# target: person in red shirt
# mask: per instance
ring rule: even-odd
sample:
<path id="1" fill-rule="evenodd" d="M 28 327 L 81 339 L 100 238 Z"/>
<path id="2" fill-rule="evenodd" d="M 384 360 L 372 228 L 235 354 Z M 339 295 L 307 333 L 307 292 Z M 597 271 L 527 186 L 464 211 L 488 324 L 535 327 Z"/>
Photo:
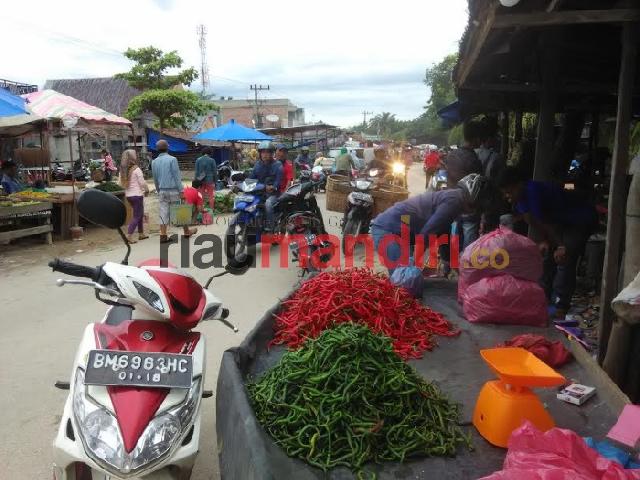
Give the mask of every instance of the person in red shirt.
<path id="1" fill-rule="evenodd" d="M 294 179 L 294 173 L 293 166 L 291 162 L 288 158 L 288 148 L 283 144 L 279 144 L 276 149 L 276 160 L 282 162 L 283 170 L 283 174 L 281 184 L 279 187 L 279 191 L 280 193 L 284 192 Z"/>
<path id="2" fill-rule="evenodd" d="M 440 155 L 436 149 L 429 149 L 424 158 L 424 168 L 426 175 L 426 181 L 425 188 L 428 188 L 432 177 L 434 175 L 440 164 Z"/>
<path id="3" fill-rule="evenodd" d="M 202 194 L 200 191 L 201 185 L 202 187 L 202 182 L 198 180 L 194 180 L 191 187 L 184 187 L 183 192 L 184 201 L 188 204 L 193 205 L 192 223 L 196 223 L 197 214 L 203 211 L 204 201 Z"/>

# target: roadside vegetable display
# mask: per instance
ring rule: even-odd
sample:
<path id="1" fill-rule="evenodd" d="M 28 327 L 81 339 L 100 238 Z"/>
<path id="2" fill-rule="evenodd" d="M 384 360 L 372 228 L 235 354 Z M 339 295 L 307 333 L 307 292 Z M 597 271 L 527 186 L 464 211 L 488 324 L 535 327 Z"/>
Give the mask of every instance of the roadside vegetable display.
<path id="1" fill-rule="evenodd" d="M 106 192 L 118 192 L 123 191 L 123 188 L 118 184 L 114 182 L 108 181 L 107 182 L 103 182 L 94 187 L 96 189 Z"/>
<path id="2" fill-rule="evenodd" d="M 455 336 L 460 333 L 445 319 L 443 315 L 424 306 L 405 289 L 393 286 L 386 275 L 374 273 L 366 269 L 350 269 L 336 272 L 324 272 L 305 282 L 288 300 L 284 301 L 282 311 L 275 316 L 275 336 L 271 344 L 284 344 L 292 348 L 298 348 L 309 338 L 316 338 L 326 329 L 341 323 L 352 322 L 368 326 L 373 332 L 385 335 L 392 339 L 394 351 L 404 359 L 421 358 L 425 351 L 433 349 L 435 345 L 434 335 L 447 336 Z"/>
<path id="3" fill-rule="evenodd" d="M 436 386 L 424 380 L 395 353 L 391 339 L 371 332 L 368 327 L 347 323 L 325 331 L 318 338 L 308 340 L 299 350 L 286 353 L 275 366 L 256 381 L 247 385 L 257 419 L 289 456 L 298 457 L 323 470 L 341 465 L 359 471 L 366 462 L 399 461 L 418 456 L 454 456 L 460 446 L 471 447 L 470 439 L 457 424 L 459 417 L 458 406 L 450 402 Z"/>

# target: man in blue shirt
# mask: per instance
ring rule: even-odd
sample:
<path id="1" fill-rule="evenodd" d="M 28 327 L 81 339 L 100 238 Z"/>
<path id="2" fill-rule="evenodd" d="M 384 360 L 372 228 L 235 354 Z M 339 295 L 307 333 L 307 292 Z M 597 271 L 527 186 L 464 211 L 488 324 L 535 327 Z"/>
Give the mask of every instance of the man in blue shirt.
<path id="1" fill-rule="evenodd" d="M 451 224 L 462 214 L 466 212 L 473 212 L 483 202 L 487 192 L 487 182 L 485 178 L 477 174 L 471 174 L 461 180 L 456 188 L 437 191 L 429 191 L 395 204 L 372 220 L 371 229 L 375 247 L 377 252 L 382 240 L 389 235 L 401 235 L 403 222 L 408 228 L 412 240 L 418 235 L 424 236 L 424 242 L 425 248 L 429 246 L 429 235 L 436 235 L 449 234 L 451 230 Z M 384 253 L 388 262 L 397 262 L 401 256 L 401 246 L 396 242 L 390 242 Z M 389 268 L 389 275 L 393 273 L 394 268 Z"/>
<path id="2" fill-rule="evenodd" d="M 301 149 L 301 153 L 297 156 L 294 162 L 296 167 L 299 169 L 307 169 L 307 170 L 311 168 L 311 160 L 309 156 L 309 147 L 304 145 Z"/>
<path id="3" fill-rule="evenodd" d="M 5 193 L 10 194 L 18 192 L 24 189 L 23 185 L 18 181 L 17 176 L 17 165 L 12 161 L 10 160 L 3 163 L 2 166 L 1 184 Z"/>
<path id="4" fill-rule="evenodd" d="M 195 163 L 195 177 L 200 183 L 200 191 L 205 201 L 208 199 L 210 207 L 213 211 L 215 203 L 215 185 L 217 181 L 217 166 L 215 160 L 211 157 L 212 153 L 211 147 L 203 147 L 203 155 L 198 158 Z"/>
<path id="5" fill-rule="evenodd" d="M 170 213 L 171 205 L 179 203 L 183 190 L 181 175 L 177 159 L 168 153 L 169 147 L 167 140 L 162 139 L 157 141 L 156 148 L 159 154 L 152 162 L 152 173 L 156 190 L 158 194 L 159 198 L 160 234 L 160 242 L 165 243 L 169 241 L 167 234 L 167 227 L 170 222 Z M 187 238 L 198 232 L 197 229 L 191 229 L 187 226 L 183 226 L 184 234 Z"/>
<path id="6" fill-rule="evenodd" d="M 256 163 L 249 177 L 255 179 L 266 186 L 267 198 L 265 203 L 266 217 L 266 229 L 270 229 L 273 227 L 274 211 L 274 205 L 278 198 L 278 190 L 282 181 L 283 169 L 281 162 L 275 160 L 274 156 L 275 150 L 275 145 L 270 141 L 263 141 L 258 146 L 258 150 L 260 158 Z"/>
<path id="7" fill-rule="evenodd" d="M 516 214 L 522 216 L 538 237 L 540 250 L 544 258 L 544 272 L 542 283 L 549 298 L 556 307 L 556 316 L 563 317 L 571 305 L 571 299 L 575 289 L 577 262 L 593 229 L 597 222 L 597 214 L 594 206 L 574 192 L 569 192 L 552 182 L 525 180 L 518 170 L 513 167 L 507 167 L 501 174 L 496 183 L 507 199 L 512 204 Z"/>

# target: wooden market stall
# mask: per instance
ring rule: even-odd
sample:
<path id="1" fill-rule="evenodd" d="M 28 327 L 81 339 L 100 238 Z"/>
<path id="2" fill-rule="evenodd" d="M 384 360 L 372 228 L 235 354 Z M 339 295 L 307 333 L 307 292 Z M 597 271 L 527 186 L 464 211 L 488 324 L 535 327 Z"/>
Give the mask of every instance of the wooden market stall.
<path id="1" fill-rule="evenodd" d="M 624 243 L 625 217 L 622 213 L 629 207 L 627 202 L 630 128 L 633 112 L 640 113 L 640 80 L 637 74 L 640 9 L 637 2 L 625 0 L 519 0 L 510 8 L 495 0 L 469 0 L 470 19 L 460 47 L 460 56 L 454 75 L 463 118 L 482 113 L 500 113 L 506 120 L 515 117 L 516 129 L 523 112 L 535 112 L 537 122 L 533 179 L 550 180 L 566 170 L 574 152 L 575 142 L 588 118 L 598 145 L 597 129 L 609 115 L 616 117 L 608 196 L 608 214 L 600 313 L 599 360 L 609 375 L 634 399 L 640 399 L 640 367 L 631 360 L 640 347 L 640 331 L 616 320 L 611 307 L 611 300 L 638 272 L 640 265 L 627 263 L 623 276 L 619 275 L 622 268 L 622 254 L 626 247 L 627 258 L 636 258 L 637 241 Z M 562 119 L 562 129 L 556 134 L 559 115 Z M 632 199 L 630 208 L 637 208 L 638 199 Z M 509 121 L 503 123 L 503 131 L 509 127 Z"/>
<path id="2" fill-rule="evenodd" d="M 71 97 L 59 93 L 53 90 L 43 90 L 25 95 L 31 111 L 41 117 L 47 119 L 47 135 L 50 155 L 60 160 L 61 153 L 67 157 L 68 164 L 72 167 L 75 160 L 76 149 L 80 150 L 80 138 L 84 135 L 104 136 L 112 129 L 132 129 L 132 122 L 125 118 L 115 115 Z M 72 180 L 68 186 L 68 191 L 63 191 L 52 200 L 57 227 L 56 232 L 64 239 L 71 238 L 72 229 L 78 226 L 78 214 L 76 206 L 76 201 L 79 194 L 79 189 L 72 175 Z M 55 138 L 65 136 L 68 141 L 68 147 L 66 151 L 58 151 L 60 144 L 56 144 Z"/>

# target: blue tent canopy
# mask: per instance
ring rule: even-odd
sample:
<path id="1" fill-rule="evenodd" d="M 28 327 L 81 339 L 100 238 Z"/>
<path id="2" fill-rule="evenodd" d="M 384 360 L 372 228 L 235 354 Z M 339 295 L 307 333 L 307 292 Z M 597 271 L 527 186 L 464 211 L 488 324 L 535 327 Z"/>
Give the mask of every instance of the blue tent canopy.
<path id="1" fill-rule="evenodd" d="M 163 139 L 167 141 L 169 145 L 169 151 L 173 153 L 185 153 L 189 151 L 193 148 L 193 143 L 188 141 L 163 134 L 158 131 L 151 129 L 147 129 L 147 149 L 155 151 L 155 145 L 158 140 Z"/>
<path id="2" fill-rule="evenodd" d="M 204 140 L 230 142 L 237 141 L 254 141 L 271 140 L 272 138 L 254 129 L 252 129 L 236 123 L 232 118 L 229 122 L 219 127 L 211 129 L 194 136 L 193 139 L 199 141 Z"/>
<path id="3" fill-rule="evenodd" d="M 13 115 L 27 114 L 29 113 L 26 108 L 25 104 L 25 100 L 21 97 L 14 95 L 7 90 L 0 88 L 0 117 L 15 116 Z"/>
<path id="4" fill-rule="evenodd" d="M 462 122 L 461 111 L 461 103 L 457 100 L 437 111 L 438 116 L 442 119 L 445 124 L 450 125 L 454 125 Z"/>

